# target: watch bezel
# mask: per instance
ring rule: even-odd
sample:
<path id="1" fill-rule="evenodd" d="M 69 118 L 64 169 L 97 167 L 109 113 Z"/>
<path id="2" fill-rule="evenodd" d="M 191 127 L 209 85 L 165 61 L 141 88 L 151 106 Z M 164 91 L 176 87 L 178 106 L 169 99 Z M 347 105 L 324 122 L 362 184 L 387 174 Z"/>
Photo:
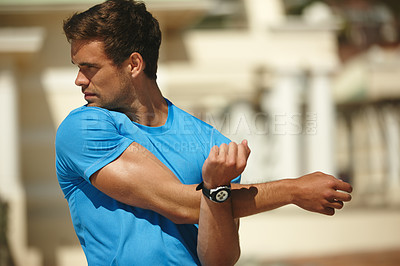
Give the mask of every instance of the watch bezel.
<path id="1" fill-rule="evenodd" d="M 213 198 L 210 200 L 220 203 L 225 202 L 230 197 L 231 191 L 230 187 L 226 186 L 221 186 L 210 190 L 210 196 Z M 219 199 L 218 194 L 221 192 L 226 192 L 225 197 L 223 199 Z"/>
<path id="2" fill-rule="evenodd" d="M 208 189 L 205 187 L 203 182 L 201 182 L 196 188 L 196 190 L 200 190 L 201 189 L 204 195 L 209 199 L 214 202 L 221 203 L 226 201 L 231 195 L 231 188 L 230 184 L 228 185 L 220 186 L 212 189 Z M 217 198 L 218 194 L 222 191 L 226 192 L 226 197 L 222 199 Z"/>

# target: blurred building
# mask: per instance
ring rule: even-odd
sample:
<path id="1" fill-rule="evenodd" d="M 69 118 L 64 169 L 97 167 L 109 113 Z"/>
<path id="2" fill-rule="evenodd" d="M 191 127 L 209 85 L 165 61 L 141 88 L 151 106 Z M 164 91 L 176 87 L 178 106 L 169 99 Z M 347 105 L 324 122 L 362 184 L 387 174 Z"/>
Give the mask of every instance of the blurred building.
<path id="1" fill-rule="evenodd" d="M 381 8 L 380 20 L 372 26 L 359 18 L 358 7 L 348 14 L 341 13 L 339 7 L 318 2 L 304 7 L 298 14 L 289 16 L 287 11 L 292 1 L 266 0 L 147 0 L 147 5 L 159 20 L 163 33 L 158 82 L 165 96 L 177 105 L 210 123 L 234 140 L 248 139 L 253 152 L 242 181 L 249 183 L 260 182 L 296 176 L 318 170 L 334 174 L 350 181 L 355 186 L 354 203 L 333 219 L 306 213 L 291 207 L 244 219 L 241 226 L 242 246 L 242 265 L 264 259 L 400 248 L 399 206 L 400 184 L 400 133 L 399 108 L 400 90 L 396 82 L 400 72 L 399 50 L 395 44 L 397 36 L 390 13 Z M 54 138 L 57 127 L 71 110 L 85 103 L 79 89 L 73 84 L 77 71 L 70 63 L 69 46 L 62 32 L 62 20 L 74 12 L 83 10 L 99 1 L 87 0 L 0 0 L 0 99 L 1 103 L 0 198 L 8 204 L 8 245 L 16 265 L 86 265 L 71 223 L 68 208 L 57 182 L 54 166 Z M 371 33 L 383 32 L 388 46 L 373 46 L 375 35 Z M 349 34 L 340 38 L 344 25 L 351 29 Z"/>

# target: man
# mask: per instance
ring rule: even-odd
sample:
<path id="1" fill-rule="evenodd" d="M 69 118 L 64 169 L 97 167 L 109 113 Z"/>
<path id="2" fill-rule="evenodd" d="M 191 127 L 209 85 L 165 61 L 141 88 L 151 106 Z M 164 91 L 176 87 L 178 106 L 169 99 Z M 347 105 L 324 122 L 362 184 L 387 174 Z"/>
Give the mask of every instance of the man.
<path id="1" fill-rule="evenodd" d="M 315 173 L 294 179 L 251 185 L 239 185 L 240 175 L 244 169 L 250 152 L 246 140 L 238 144 L 231 142 L 212 127 L 183 111 L 162 96 L 156 81 L 157 63 L 161 37 L 158 23 L 146 9 L 145 5 L 128 0 L 111 0 L 95 6 L 84 12 L 76 14 L 64 22 L 64 31 L 71 46 L 71 60 L 79 69 L 75 82 L 81 89 L 88 104 L 72 111 L 59 127 L 56 138 L 56 166 L 58 179 L 69 205 L 74 228 L 90 265 L 230 265 L 236 263 L 240 253 L 238 237 L 238 218 L 277 208 L 287 204 L 295 204 L 307 210 L 331 215 L 350 199 L 351 185 L 321 173 Z"/>

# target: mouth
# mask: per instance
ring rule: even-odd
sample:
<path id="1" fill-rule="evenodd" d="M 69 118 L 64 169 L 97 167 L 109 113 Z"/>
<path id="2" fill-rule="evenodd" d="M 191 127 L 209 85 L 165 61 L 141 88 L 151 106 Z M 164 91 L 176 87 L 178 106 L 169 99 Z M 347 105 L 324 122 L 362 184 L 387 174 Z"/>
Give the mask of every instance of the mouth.
<path id="1" fill-rule="evenodd" d="M 97 96 L 96 95 L 95 93 L 85 92 L 84 91 L 84 96 L 85 100 L 88 100 Z"/>

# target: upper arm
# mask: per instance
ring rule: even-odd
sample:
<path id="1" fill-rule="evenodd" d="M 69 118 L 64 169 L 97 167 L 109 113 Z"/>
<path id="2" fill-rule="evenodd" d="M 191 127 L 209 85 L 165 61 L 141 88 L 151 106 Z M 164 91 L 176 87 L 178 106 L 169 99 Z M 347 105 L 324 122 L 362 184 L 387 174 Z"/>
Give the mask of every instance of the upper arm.
<path id="1" fill-rule="evenodd" d="M 183 185 L 174 174 L 149 151 L 132 139 L 119 132 L 126 127 L 131 128 L 132 122 L 120 113 L 112 113 L 99 108 L 81 108 L 69 115 L 60 126 L 56 138 L 56 165 L 58 175 L 66 178 L 77 177 L 82 177 L 104 193 L 118 201 L 137 207 L 149 209 L 159 213 L 178 223 L 196 223 L 198 219 L 200 196 L 191 185 Z M 130 134 L 139 140 L 144 139 L 140 135 Z M 72 186 L 68 186 L 64 189 L 68 189 Z"/>
<path id="2" fill-rule="evenodd" d="M 74 176 L 78 176 L 84 178 L 87 182 L 92 174 L 111 162 L 121 155 L 124 151 L 134 140 L 121 135 L 118 129 L 119 124 L 124 124 L 122 115 L 117 123 L 108 112 L 102 109 L 89 107 L 91 108 L 81 108 L 74 111 L 64 120 L 58 129 L 55 142 L 56 152 L 56 166 L 58 174 L 65 177 Z"/>
<path id="3" fill-rule="evenodd" d="M 115 160 L 94 173 L 90 178 L 91 183 L 101 191 L 114 199 L 126 204 L 133 206 L 152 210 L 178 223 L 196 222 L 200 199 L 200 195 L 195 192 L 194 185 L 183 185 L 168 167 L 161 162 L 149 151 L 138 143 L 134 142 Z"/>

